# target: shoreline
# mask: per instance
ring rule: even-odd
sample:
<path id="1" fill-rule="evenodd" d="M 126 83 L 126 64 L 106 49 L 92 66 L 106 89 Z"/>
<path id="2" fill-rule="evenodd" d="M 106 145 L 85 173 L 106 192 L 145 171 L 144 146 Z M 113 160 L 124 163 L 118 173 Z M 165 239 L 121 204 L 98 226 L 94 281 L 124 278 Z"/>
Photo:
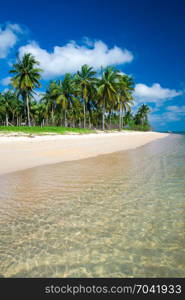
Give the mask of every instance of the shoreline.
<path id="1" fill-rule="evenodd" d="M 125 131 L 123 132 L 106 133 L 102 132 L 98 133 L 82 134 L 52 135 L 34 136 L 0 136 L 0 175 L 44 165 L 54 164 L 66 161 L 70 161 L 93 157 L 100 155 L 105 154 L 132 149 L 142 146 L 155 140 L 169 136 L 168 133 L 149 132 L 131 131 Z"/>

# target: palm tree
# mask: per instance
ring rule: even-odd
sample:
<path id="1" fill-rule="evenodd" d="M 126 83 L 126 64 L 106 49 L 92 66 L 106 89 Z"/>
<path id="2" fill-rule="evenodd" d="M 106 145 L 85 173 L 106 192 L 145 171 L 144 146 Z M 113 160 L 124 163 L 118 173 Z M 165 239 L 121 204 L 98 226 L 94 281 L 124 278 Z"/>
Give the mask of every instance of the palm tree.
<path id="1" fill-rule="evenodd" d="M 7 127 L 9 124 L 9 119 L 10 109 L 12 97 L 12 93 L 9 91 L 5 92 L 2 95 L 2 104 L 4 108 L 5 119 L 5 123 Z"/>
<path id="2" fill-rule="evenodd" d="M 150 111 L 150 109 L 148 105 L 144 104 L 142 104 L 139 108 L 137 114 L 139 118 L 141 121 L 142 127 L 145 123 L 146 126 L 148 123 L 148 114 Z"/>
<path id="3" fill-rule="evenodd" d="M 56 85 L 55 89 L 53 91 L 53 96 L 54 94 L 56 98 L 56 102 L 59 104 L 61 104 L 62 109 L 64 113 L 64 126 L 67 127 L 67 108 L 68 110 L 71 106 L 72 108 L 73 100 L 76 98 L 72 95 L 75 93 L 75 83 L 71 74 L 67 73 L 68 74 L 65 74 L 63 81 L 59 80 Z"/>
<path id="4" fill-rule="evenodd" d="M 108 104 L 112 106 L 114 105 L 116 101 L 117 89 L 117 85 L 119 77 L 119 72 L 114 69 L 110 67 L 107 67 L 104 72 L 103 71 L 102 77 L 99 81 L 98 91 L 99 99 L 100 104 L 102 108 L 102 130 L 106 129 L 105 128 L 105 116 L 106 108 L 108 105 Z"/>
<path id="5" fill-rule="evenodd" d="M 3 123 L 4 123 L 4 119 L 5 121 L 5 125 L 7 123 L 6 120 L 7 122 L 6 115 L 6 106 L 4 100 L 3 94 L 0 94 L 0 118 Z"/>
<path id="6" fill-rule="evenodd" d="M 119 79 L 118 86 L 118 99 L 119 117 L 119 129 L 120 131 L 123 127 L 123 111 L 130 111 L 131 109 L 131 105 L 133 105 L 133 101 L 132 92 L 134 90 L 133 85 L 134 84 L 133 81 L 132 77 L 131 77 L 127 75 L 121 75 Z"/>
<path id="7" fill-rule="evenodd" d="M 74 78 L 80 96 L 81 96 L 83 100 L 83 104 L 84 122 L 84 129 L 86 126 L 86 106 L 88 101 L 88 97 L 91 90 L 95 84 L 96 84 L 97 80 L 94 76 L 97 74 L 95 73 L 97 72 L 93 71 L 93 68 L 88 66 L 89 65 L 83 65 L 80 71 L 78 71 Z"/>
<path id="8" fill-rule="evenodd" d="M 23 99 L 26 104 L 27 116 L 27 122 L 28 126 L 31 126 L 30 115 L 30 100 L 34 92 L 34 88 L 39 88 L 41 85 L 39 81 L 41 77 L 40 73 L 42 70 L 36 67 L 39 63 L 30 53 L 26 53 L 22 58 L 18 57 L 18 62 L 13 65 L 13 69 L 9 71 L 11 72 L 10 73 L 15 75 L 13 76 L 11 80 L 13 85 L 16 89 L 18 91 L 18 95 L 21 95 Z"/>
<path id="9" fill-rule="evenodd" d="M 6 126 L 9 126 L 9 124 L 14 125 L 19 125 L 20 118 L 22 117 L 23 111 L 22 101 L 19 100 L 15 92 L 11 90 L 8 90 L 8 91 L 1 94 L 0 95 L 0 117 L 3 122 L 4 122 Z M 15 123 L 15 119 L 16 117 L 16 121 Z"/>
<path id="10" fill-rule="evenodd" d="M 17 119 L 16 123 L 17 125 L 19 123 L 19 119 L 20 115 L 23 110 L 22 111 L 23 106 L 22 105 L 22 101 L 19 100 L 15 92 L 10 90 L 10 92 L 9 90 L 7 96 L 9 99 L 9 111 L 11 119 L 12 124 L 15 124 L 15 118 Z"/>
<path id="11" fill-rule="evenodd" d="M 133 116 L 131 112 L 132 111 L 127 111 L 124 116 L 123 118 L 124 126 L 129 125 L 127 126 L 131 125 L 132 122 L 133 124 Z"/>
<path id="12" fill-rule="evenodd" d="M 41 102 L 43 106 L 44 104 L 43 108 L 45 105 L 45 112 L 46 120 L 47 124 L 50 118 L 51 119 L 51 123 L 53 127 L 54 125 L 54 116 L 57 104 L 56 101 L 56 97 L 54 92 L 53 92 L 56 88 L 57 87 L 57 83 L 54 81 L 50 81 L 50 82 L 47 88 L 45 93 L 42 95 Z"/>
<path id="13" fill-rule="evenodd" d="M 40 88 L 41 70 L 38 66 L 39 64 L 31 54 L 27 53 L 22 58 L 18 57 L 17 61 L 9 72 L 14 75 L 11 80 L 12 84 L 15 89 L 11 90 L 7 93 L 0 93 L 0 122 L 7 125 L 12 124 L 20 125 L 24 118 L 29 126 L 41 125 L 42 126 L 46 125 L 59 126 L 61 125 L 74 127 L 76 126 L 85 128 L 88 119 L 89 128 L 93 127 L 98 128 L 101 126 L 105 131 L 105 121 L 109 120 L 109 124 L 110 128 L 117 128 L 122 129 L 124 124 L 133 129 L 146 130 L 150 127 L 148 121 L 149 106 L 143 104 L 138 110 L 134 117 L 131 112 L 131 107 L 133 104 L 132 90 L 133 92 L 133 78 L 127 75 L 121 75 L 119 71 L 111 67 L 107 67 L 104 71 L 101 71 L 101 78 L 96 78 L 96 73 L 93 69 L 87 65 L 83 65 L 80 70 L 74 75 L 66 74 L 62 80 L 51 81 L 42 97 L 39 101 L 34 101 L 35 88 Z"/>

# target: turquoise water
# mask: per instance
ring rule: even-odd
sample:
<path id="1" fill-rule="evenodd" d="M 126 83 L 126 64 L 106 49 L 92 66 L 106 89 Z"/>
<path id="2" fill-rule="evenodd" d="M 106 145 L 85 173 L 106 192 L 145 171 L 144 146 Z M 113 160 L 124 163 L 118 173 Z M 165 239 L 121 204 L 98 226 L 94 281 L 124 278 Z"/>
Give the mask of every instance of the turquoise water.
<path id="1" fill-rule="evenodd" d="M 6 175 L 0 177 L 0 275 L 7 277 L 184 277 L 185 273 L 185 237 L 184 233 L 185 223 L 185 200 L 185 135 L 171 135 L 168 137 L 133 150 L 110 154 L 82 160 L 35 168 Z"/>

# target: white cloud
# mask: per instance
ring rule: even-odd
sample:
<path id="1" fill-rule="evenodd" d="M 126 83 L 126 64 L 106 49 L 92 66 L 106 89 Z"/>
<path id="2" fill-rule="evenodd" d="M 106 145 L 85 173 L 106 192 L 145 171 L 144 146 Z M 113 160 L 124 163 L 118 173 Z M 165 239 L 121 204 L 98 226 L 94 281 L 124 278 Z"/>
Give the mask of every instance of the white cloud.
<path id="1" fill-rule="evenodd" d="M 149 117 L 150 121 L 153 123 L 157 123 L 163 125 L 166 123 L 170 122 L 174 122 L 179 121 L 183 118 L 184 118 L 185 114 L 185 106 L 167 106 L 166 109 L 166 111 L 161 114 L 151 114 Z"/>
<path id="2" fill-rule="evenodd" d="M 89 40 L 86 39 L 85 45 L 78 46 L 75 41 L 71 41 L 63 46 L 55 46 L 52 53 L 47 51 L 48 50 L 43 49 L 34 41 L 26 45 L 19 48 L 19 52 L 21 56 L 26 53 L 30 53 L 35 56 L 40 63 L 40 67 L 44 70 L 43 74 L 44 78 L 51 78 L 62 75 L 68 72 L 76 72 L 82 65 L 87 64 L 97 70 L 101 67 L 105 67 L 109 65 L 113 65 L 127 63 L 133 61 L 133 54 L 126 49 L 122 49 L 116 46 L 110 49 L 108 47 L 105 43 L 101 41 L 94 41 L 91 47 L 87 46 L 87 42 L 89 45 Z"/>
<path id="3" fill-rule="evenodd" d="M 7 27 L 8 29 L 13 31 L 14 32 L 22 33 L 23 31 L 21 27 L 19 26 L 21 25 L 15 24 L 8 24 Z"/>
<path id="4" fill-rule="evenodd" d="M 165 108 L 169 111 L 176 113 L 179 113 L 177 114 L 181 113 L 185 114 L 185 106 L 168 106 Z"/>
<path id="5" fill-rule="evenodd" d="M 150 114 L 149 117 L 149 122 L 152 124 L 157 125 L 155 124 L 160 125 L 164 125 L 170 122 L 178 121 L 180 119 L 175 116 L 176 115 L 169 113 L 171 112 L 164 112 L 166 113 L 158 114 Z"/>
<path id="6" fill-rule="evenodd" d="M 174 89 L 164 88 L 163 89 L 159 83 L 156 83 L 151 86 L 149 86 L 140 83 L 141 84 L 136 84 L 135 89 L 134 95 L 135 97 L 137 106 L 141 103 L 151 103 L 152 106 L 151 113 L 149 116 L 149 119 L 151 123 L 156 124 L 163 125 L 169 122 L 172 122 L 181 120 L 182 116 L 185 115 L 185 106 L 167 106 L 165 111 L 161 113 L 159 108 L 165 101 L 170 100 L 177 96 L 183 95 L 183 91 L 178 91 Z"/>
<path id="7" fill-rule="evenodd" d="M 5 78 L 0 81 L 1 85 L 6 86 L 7 86 L 11 83 L 10 82 L 11 77 L 7 77 Z"/>
<path id="8" fill-rule="evenodd" d="M 22 32 L 22 31 L 21 27 L 17 24 L 7 24 L 3 30 L 1 26 L 0 27 L 0 58 L 5 58 L 8 54 L 9 50 L 17 43 L 18 39 L 18 34 Z"/>
<path id="9" fill-rule="evenodd" d="M 165 123 L 163 119 L 163 118 L 162 114 L 149 114 L 149 121 L 151 124 L 155 124 L 164 125 Z"/>
<path id="10" fill-rule="evenodd" d="M 43 96 L 43 95 L 45 92 L 46 91 L 35 90 L 35 94 L 33 96 L 35 101 L 36 100 L 38 103 L 40 101 Z"/>
<path id="11" fill-rule="evenodd" d="M 159 83 L 155 83 L 151 86 L 148 86 L 144 84 L 140 83 L 138 84 L 136 84 L 135 89 L 134 95 L 136 98 L 138 103 L 144 102 L 155 103 L 158 105 L 161 105 L 164 101 L 169 100 L 173 98 L 182 94 L 182 93 L 183 92 L 179 91 L 174 90 L 176 89 L 162 88 Z"/>
<path id="12" fill-rule="evenodd" d="M 165 122 L 170 122 L 177 121 L 181 119 L 181 116 L 179 114 L 172 112 L 169 111 L 164 113 L 163 112 L 162 116 Z"/>
<path id="13" fill-rule="evenodd" d="M 85 38 L 84 36 L 82 40 L 83 42 L 83 43 L 90 47 L 93 47 L 94 43 L 94 41 L 85 36 Z"/>
<path id="14" fill-rule="evenodd" d="M 121 71 L 118 73 L 121 75 L 125 75 L 127 74 Z"/>

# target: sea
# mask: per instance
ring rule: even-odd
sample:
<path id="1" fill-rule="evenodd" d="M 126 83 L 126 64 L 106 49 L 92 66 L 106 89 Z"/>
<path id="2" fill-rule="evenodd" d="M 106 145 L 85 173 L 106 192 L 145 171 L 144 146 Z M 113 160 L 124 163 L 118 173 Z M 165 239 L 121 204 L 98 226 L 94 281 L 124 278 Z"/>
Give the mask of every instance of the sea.
<path id="1" fill-rule="evenodd" d="M 17 277 L 21 278 L 44 277 L 49 278 L 76 277 L 116 277 L 120 278 L 139 277 L 185 277 L 185 134 L 176 133 L 133 150 L 118 152 L 81 160 L 37 167 L 0 176 L 0 277 Z"/>

